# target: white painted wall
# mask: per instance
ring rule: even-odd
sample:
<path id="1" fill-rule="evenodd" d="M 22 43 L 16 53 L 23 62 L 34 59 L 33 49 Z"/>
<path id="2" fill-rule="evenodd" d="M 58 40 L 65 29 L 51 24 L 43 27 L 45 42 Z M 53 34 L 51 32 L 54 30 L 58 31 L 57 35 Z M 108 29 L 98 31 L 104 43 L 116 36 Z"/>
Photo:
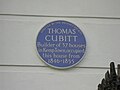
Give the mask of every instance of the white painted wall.
<path id="1" fill-rule="evenodd" d="M 120 4 L 119 6 L 120 1 L 118 0 L 87 0 L 56 0 L 33 0 L 35 1 L 31 0 L 0 0 L 0 8 L 1 6 L 0 12 L 3 14 L 18 14 L 39 15 L 45 15 L 66 16 L 89 16 L 87 17 L 93 16 L 93 17 L 95 16 L 100 17 L 98 16 L 107 17 L 120 17 Z"/>
<path id="2" fill-rule="evenodd" d="M 100 82 L 104 75 L 104 73 L 109 69 L 104 69 L 109 67 L 109 63 L 113 60 L 116 64 L 120 63 L 120 39 L 119 41 L 120 35 L 120 9 L 119 0 L 65 0 L 51 0 L 53 1 L 47 0 L 0 0 L 0 90 L 97 90 L 97 86 Z M 85 36 L 87 41 L 87 52 L 84 59 L 75 67 L 71 69 L 65 70 L 55 70 L 50 68 L 41 61 L 38 57 L 36 53 L 36 49 L 35 44 L 36 37 L 39 31 L 43 26 L 49 22 L 53 21 L 55 20 L 66 20 L 71 22 L 77 25 L 81 29 Z"/>

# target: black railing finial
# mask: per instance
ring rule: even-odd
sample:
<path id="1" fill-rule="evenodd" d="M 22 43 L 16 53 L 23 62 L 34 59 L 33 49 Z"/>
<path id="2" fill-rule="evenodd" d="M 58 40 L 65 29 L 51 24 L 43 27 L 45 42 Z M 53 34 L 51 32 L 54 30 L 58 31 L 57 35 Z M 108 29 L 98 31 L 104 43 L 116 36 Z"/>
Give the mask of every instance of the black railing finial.
<path id="1" fill-rule="evenodd" d="M 117 74 L 116 71 L 115 67 L 114 62 L 111 62 L 110 65 L 110 74 L 108 70 L 105 74 L 105 78 L 102 79 L 101 84 L 98 85 L 98 90 L 120 90 L 120 64 L 118 64 L 117 69 Z"/>

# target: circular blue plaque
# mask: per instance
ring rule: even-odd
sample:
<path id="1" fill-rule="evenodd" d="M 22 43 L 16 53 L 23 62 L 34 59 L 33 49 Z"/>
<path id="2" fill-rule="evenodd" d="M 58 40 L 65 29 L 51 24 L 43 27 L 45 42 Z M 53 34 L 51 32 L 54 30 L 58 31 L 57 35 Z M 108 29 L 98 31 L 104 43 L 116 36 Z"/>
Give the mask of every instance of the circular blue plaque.
<path id="1" fill-rule="evenodd" d="M 69 68 L 74 66 L 79 63 L 82 59 L 85 53 L 86 49 L 86 40 L 84 35 L 80 29 L 77 26 L 70 22 L 61 20 L 57 20 L 59 21 L 54 21 L 49 23 L 42 28 L 38 34 L 36 41 L 36 45 L 37 51 L 41 59 L 48 65 L 55 68 L 62 69 Z"/>

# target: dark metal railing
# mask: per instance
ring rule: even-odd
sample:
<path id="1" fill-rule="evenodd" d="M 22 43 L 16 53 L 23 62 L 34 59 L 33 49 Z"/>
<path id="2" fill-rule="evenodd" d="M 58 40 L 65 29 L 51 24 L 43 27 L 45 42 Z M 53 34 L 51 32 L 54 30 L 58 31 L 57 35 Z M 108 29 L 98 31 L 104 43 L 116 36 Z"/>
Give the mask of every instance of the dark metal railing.
<path id="1" fill-rule="evenodd" d="M 98 90 L 120 90 L 120 64 L 118 64 L 117 69 L 117 74 L 116 71 L 115 67 L 114 62 L 111 62 L 110 65 L 110 71 L 107 71 L 105 74 L 105 78 L 102 79 L 101 84 L 98 85 Z"/>

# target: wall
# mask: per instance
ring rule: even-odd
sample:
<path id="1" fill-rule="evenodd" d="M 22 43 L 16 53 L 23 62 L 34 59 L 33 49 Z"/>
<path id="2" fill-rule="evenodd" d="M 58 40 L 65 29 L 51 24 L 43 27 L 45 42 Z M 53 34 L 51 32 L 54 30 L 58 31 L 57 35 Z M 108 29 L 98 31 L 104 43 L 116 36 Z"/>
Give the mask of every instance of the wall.
<path id="1" fill-rule="evenodd" d="M 100 82 L 103 77 L 105 72 L 109 69 L 109 63 L 113 60 L 116 64 L 120 63 L 120 39 L 119 41 L 120 35 L 120 9 L 119 0 L 65 0 L 67 1 L 62 0 L 58 1 L 58 0 L 19 0 L 0 0 L 0 90 L 62 90 L 97 90 L 97 86 Z M 69 21 L 77 25 L 81 29 L 85 36 L 87 41 L 87 50 L 86 54 L 84 58 L 78 65 L 73 68 L 66 70 L 59 70 L 53 69 L 49 67 L 41 61 L 37 55 L 36 50 L 35 43 L 36 37 L 40 29 L 46 24 L 55 20 L 64 20 Z"/>

